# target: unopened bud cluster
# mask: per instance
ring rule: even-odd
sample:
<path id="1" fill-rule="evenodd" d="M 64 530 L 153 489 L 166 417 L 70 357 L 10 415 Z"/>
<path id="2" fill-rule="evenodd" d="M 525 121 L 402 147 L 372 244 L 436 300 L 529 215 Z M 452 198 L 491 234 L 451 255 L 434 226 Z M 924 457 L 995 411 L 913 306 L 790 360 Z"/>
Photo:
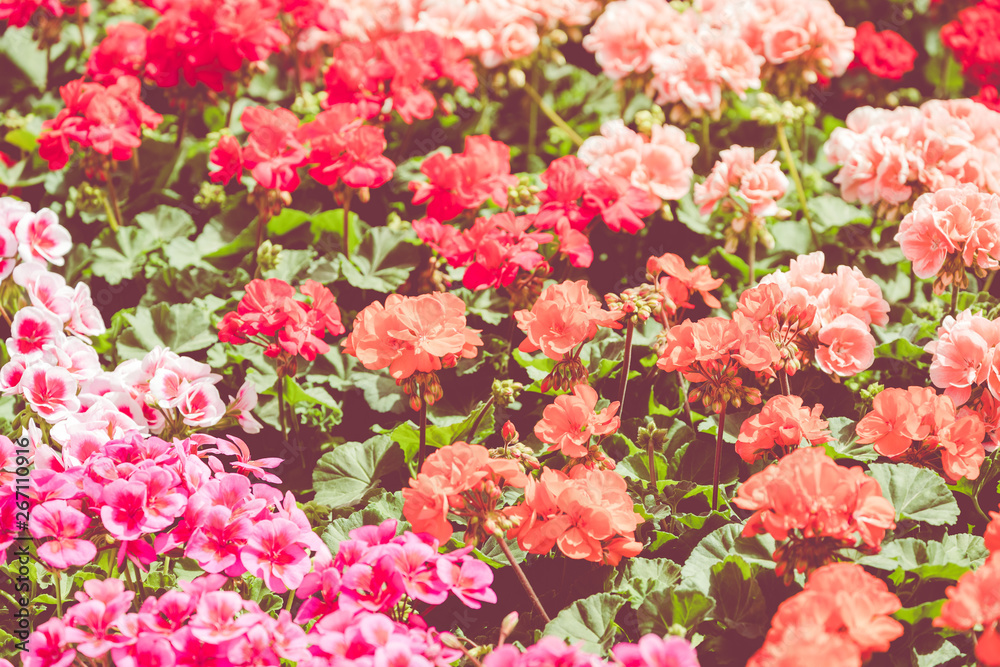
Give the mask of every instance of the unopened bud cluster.
<path id="1" fill-rule="evenodd" d="M 543 393 L 551 389 L 558 391 L 569 391 L 578 384 L 586 383 L 590 373 L 583 365 L 579 358 L 574 356 L 565 358 L 557 363 L 550 373 L 542 380 L 540 388 Z"/>
<path id="2" fill-rule="evenodd" d="M 520 383 L 507 379 L 503 380 L 494 380 L 491 388 L 494 404 L 498 407 L 506 407 L 512 404 L 524 389 L 524 385 Z"/>
<path id="3" fill-rule="evenodd" d="M 662 108 L 657 105 L 653 105 L 651 109 L 637 112 L 635 118 L 635 124 L 638 132 L 647 136 L 651 136 L 653 127 L 662 126 L 666 121 L 666 116 Z"/>
<path id="4" fill-rule="evenodd" d="M 412 409 L 418 411 L 425 405 L 430 406 L 443 397 L 443 389 L 435 372 L 417 372 L 410 376 L 396 381 L 397 385 L 402 387 L 406 395 L 410 397 L 409 402 Z"/>
<path id="5" fill-rule="evenodd" d="M 756 98 L 758 106 L 751 111 L 751 119 L 763 124 L 774 125 L 781 123 L 788 124 L 800 121 L 805 118 L 815 116 L 816 108 L 812 102 L 804 101 L 797 104 L 789 100 L 781 102 L 774 96 L 768 93 L 759 93 Z"/>
<path id="6" fill-rule="evenodd" d="M 536 195 L 539 189 L 523 177 L 518 184 L 509 188 L 508 193 L 509 206 L 512 208 L 526 208 L 538 203 Z"/>
<path id="7" fill-rule="evenodd" d="M 663 297 L 652 285 L 645 284 L 638 287 L 625 289 L 621 294 L 607 293 L 604 298 L 610 309 L 623 311 L 628 318 L 632 318 L 633 322 L 646 320 L 660 309 Z"/>
<path id="8" fill-rule="evenodd" d="M 199 191 L 194 197 L 193 202 L 201 208 L 207 208 L 213 205 L 221 205 L 225 203 L 226 197 L 225 190 L 223 185 L 209 182 L 202 182 L 200 186 Z"/>
<path id="9" fill-rule="evenodd" d="M 657 451 L 662 448 L 669 430 L 657 428 L 654 424 L 651 423 L 646 426 L 639 429 L 637 437 L 636 444 L 640 449 Z"/>
<path id="10" fill-rule="evenodd" d="M 282 256 L 281 255 L 283 249 L 282 245 L 272 244 L 270 240 L 264 240 L 261 244 L 257 251 L 257 264 L 262 272 L 268 271 L 276 269 L 280 265 Z"/>

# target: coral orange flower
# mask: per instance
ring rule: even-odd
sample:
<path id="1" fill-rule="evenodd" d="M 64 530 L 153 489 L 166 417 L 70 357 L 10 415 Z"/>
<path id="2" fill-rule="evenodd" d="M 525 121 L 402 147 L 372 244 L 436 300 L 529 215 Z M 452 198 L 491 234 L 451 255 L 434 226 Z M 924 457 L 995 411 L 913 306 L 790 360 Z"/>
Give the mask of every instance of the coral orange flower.
<path id="1" fill-rule="evenodd" d="M 564 455 L 573 458 L 584 458 L 590 453 L 589 443 L 593 435 L 603 436 L 616 432 L 620 425 L 620 418 L 614 415 L 619 406 L 617 401 L 595 414 L 595 407 L 598 400 L 598 393 L 588 385 L 580 384 L 574 387 L 572 395 L 557 396 L 554 403 L 545 407 L 542 420 L 537 423 L 534 430 L 535 434 L 541 441 L 550 445 L 549 451 L 561 450 Z"/>
<path id="2" fill-rule="evenodd" d="M 766 453 L 777 449 L 782 454 L 798 447 L 804 438 L 814 445 L 825 443 L 830 435 L 826 428 L 827 422 L 819 417 L 824 406 L 817 405 L 811 409 L 803 407 L 803 398 L 796 396 L 777 395 L 766 402 L 760 413 L 744 421 L 736 444 L 736 451 L 744 461 L 751 463 Z"/>
<path id="3" fill-rule="evenodd" d="M 974 629 L 979 625 L 984 626 L 984 630 L 978 640 L 976 648 L 976 656 L 983 665 L 994 667 L 1000 666 L 1000 632 L 997 625 L 1000 620 L 1000 555 L 995 551 L 978 570 L 964 573 L 959 580 L 957 586 L 948 587 L 945 592 L 948 600 L 942 607 L 940 616 L 933 621 L 934 627 L 945 627 L 967 632 Z"/>
<path id="4" fill-rule="evenodd" d="M 740 508 L 755 510 L 742 531 L 745 537 L 767 532 L 782 544 L 775 552 L 776 573 L 789 581 L 795 570 L 807 573 L 837 558 L 839 549 L 855 548 L 874 553 L 878 551 L 886 530 L 893 528 L 895 511 L 891 503 L 883 497 L 878 482 L 864 474 L 860 467 L 841 467 L 820 448 L 801 448 L 793 451 L 747 480 L 738 490 L 734 503 Z"/>

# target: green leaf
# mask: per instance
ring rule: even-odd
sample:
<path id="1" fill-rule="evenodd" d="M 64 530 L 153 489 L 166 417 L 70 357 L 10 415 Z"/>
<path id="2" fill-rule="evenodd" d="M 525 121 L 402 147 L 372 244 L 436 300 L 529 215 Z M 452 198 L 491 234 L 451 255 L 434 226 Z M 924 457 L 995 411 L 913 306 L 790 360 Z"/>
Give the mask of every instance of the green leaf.
<path id="1" fill-rule="evenodd" d="M 680 581 L 681 568 L 677 563 L 665 558 L 640 558 L 636 557 L 623 561 L 606 585 L 607 592 L 613 593 L 624 596 L 633 608 L 637 609 L 651 593 L 673 586 Z"/>
<path id="2" fill-rule="evenodd" d="M 959 506 L 944 480 L 937 474 L 930 470 L 900 463 L 888 463 L 886 464 L 871 464 L 869 468 L 870 474 L 879 484 L 883 494 L 892 504 L 896 512 L 896 520 L 910 519 L 938 526 L 943 525 L 953 525 L 959 517 Z"/>
<path id="3" fill-rule="evenodd" d="M 369 500 L 363 509 L 351 513 L 347 516 L 333 520 L 322 534 L 322 538 L 333 554 L 337 553 L 340 542 L 349 539 L 349 532 L 364 525 L 378 525 L 387 519 L 394 519 L 398 521 L 397 532 L 404 531 L 410 528 L 410 524 L 402 519 L 402 510 L 404 502 L 400 492 L 389 493 L 384 490 L 379 490 L 378 494 Z"/>
<path id="4" fill-rule="evenodd" d="M 914 625 L 925 619 L 932 619 L 939 616 L 942 606 L 947 600 L 943 599 L 928 602 L 912 607 L 903 608 L 894 613 L 893 616 L 896 620 Z"/>
<path id="5" fill-rule="evenodd" d="M 384 227 L 374 227 L 367 232 L 359 247 L 348 257 L 342 257 L 341 272 L 344 278 L 354 287 L 388 293 L 392 292 L 407 280 L 412 269 L 416 267 L 419 256 L 417 249 L 405 241 L 391 229 Z"/>
<path id="6" fill-rule="evenodd" d="M 271 217 L 267 224 L 267 230 L 270 235 L 275 236 L 282 236 L 294 230 L 309 221 L 310 215 L 304 211 L 288 208 L 284 208 L 278 215 Z"/>
<path id="7" fill-rule="evenodd" d="M 363 443 L 353 442 L 344 443 L 321 457 L 313 474 L 313 485 L 316 492 L 315 501 L 335 509 L 354 505 L 359 502 L 375 487 L 382 476 L 400 466 L 403 462 L 402 453 L 399 448 L 387 435 L 376 435 Z"/>
<path id="8" fill-rule="evenodd" d="M 828 195 L 822 195 L 808 200 L 807 206 L 812 215 L 813 224 L 817 232 L 821 233 L 831 229 L 837 229 L 853 223 L 863 222 L 867 224 L 871 222 L 871 216 L 861 209 L 848 203 L 838 196 Z"/>
<path id="9" fill-rule="evenodd" d="M 509 566 L 509 562 L 495 537 L 491 536 L 479 547 L 472 551 L 475 555 L 495 569 Z M 509 549 L 516 562 L 523 562 L 527 556 L 527 553 L 520 549 L 515 538 L 511 540 L 505 540 Z"/>
<path id="10" fill-rule="evenodd" d="M 957 580 L 965 573 L 978 567 L 984 563 L 989 554 L 982 537 L 963 533 L 954 535 L 945 535 L 942 541 L 925 541 L 914 538 L 905 538 L 893 540 L 884 544 L 879 554 L 859 559 L 859 563 L 880 569 L 902 571 L 902 573 L 911 573 L 923 579 Z"/>
<path id="11" fill-rule="evenodd" d="M 7 132 L 4 137 L 5 141 L 17 147 L 26 152 L 33 152 L 37 147 L 37 137 L 26 129 L 15 129 Z"/>
<path id="12" fill-rule="evenodd" d="M 460 440 L 470 442 L 481 441 L 493 433 L 495 429 L 493 404 L 489 405 L 476 428 L 476 434 L 471 433 L 472 426 L 476 421 L 485 404 L 481 401 L 471 412 L 467 418 L 458 423 L 446 426 L 434 426 L 428 425 L 426 429 L 426 442 L 428 447 L 435 448 L 441 448 Z M 419 427 L 411 422 L 405 422 L 391 431 L 390 436 L 394 442 L 399 444 L 407 460 L 413 459 L 419 448 Z"/>
<path id="13" fill-rule="evenodd" d="M 855 422 L 845 417 L 832 417 L 827 420 L 831 434 L 831 438 L 826 445 L 827 454 L 835 459 L 852 459 L 857 461 L 868 462 L 876 460 L 878 455 L 872 444 L 859 444 L 855 431 Z"/>
<path id="14" fill-rule="evenodd" d="M 926 633 L 917 638 L 912 648 L 911 663 L 912 667 L 936 667 L 950 663 L 954 658 L 964 655 L 962 651 L 952 643 L 941 636 Z"/>
<path id="15" fill-rule="evenodd" d="M 732 524 L 719 528 L 703 538 L 695 547 L 682 569 L 682 576 L 685 582 L 690 582 L 700 590 L 708 593 L 711 583 L 711 567 L 717 563 L 725 561 L 729 556 L 738 555 L 748 564 L 756 564 L 767 569 L 774 569 L 775 565 L 772 556 L 776 546 L 774 540 L 770 535 L 764 534 L 744 538 L 740 536 L 742 525 Z"/>
<path id="16" fill-rule="evenodd" d="M 155 239 L 157 246 L 161 246 L 176 238 L 185 238 L 196 232 L 196 227 L 190 215 L 182 209 L 161 204 L 151 211 L 135 215 L 135 221 L 138 226 L 148 232 Z"/>
<path id="17" fill-rule="evenodd" d="M 619 609 L 627 602 L 623 597 L 609 593 L 597 593 L 586 598 L 578 600 L 563 610 L 544 627 L 543 634 L 558 637 L 573 645 L 580 644 L 579 648 L 585 652 L 600 655 L 607 654 L 615 637 L 615 628 L 614 621 Z"/>
<path id="18" fill-rule="evenodd" d="M 755 579 L 760 566 L 749 564 L 738 555 L 732 555 L 711 567 L 709 594 L 717 602 L 712 616 L 727 628 L 731 629 L 748 638 L 762 637 L 766 632 L 769 623 L 762 589 Z"/>
<path id="19" fill-rule="evenodd" d="M 654 592 L 647 596 L 638 610 L 638 623 L 640 634 L 654 633 L 661 635 L 671 632 L 674 625 L 680 625 L 690 631 L 713 611 L 715 602 L 701 591 L 694 588 L 683 587 L 666 589 Z"/>
<path id="20" fill-rule="evenodd" d="M 148 230 L 134 227 L 121 227 L 114 236 L 103 236 L 92 249 L 93 257 L 92 268 L 94 275 L 104 278 L 110 285 L 116 285 L 127 279 L 133 278 L 146 264 L 148 254 L 158 247 L 156 239 Z"/>
<path id="21" fill-rule="evenodd" d="M 125 358 L 142 358 L 152 349 L 157 346 L 165 347 L 178 354 L 182 354 L 207 348 L 219 340 L 217 332 L 210 324 L 210 316 L 205 307 L 190 303 L 180 304 L 159 303 L 151 307 L 139 306 L 134 315 L 127 316 L 131 326 L 123 330 L 117 341 L 119 355 Z"/>

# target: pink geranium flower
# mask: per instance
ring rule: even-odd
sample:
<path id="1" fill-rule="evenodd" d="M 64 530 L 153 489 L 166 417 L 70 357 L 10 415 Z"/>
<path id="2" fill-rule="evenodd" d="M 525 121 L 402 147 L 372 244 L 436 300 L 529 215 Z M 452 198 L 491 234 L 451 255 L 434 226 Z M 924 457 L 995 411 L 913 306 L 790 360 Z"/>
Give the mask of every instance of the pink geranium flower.
<path id="1" fill-rule="evenodd" d="M 35 412 L 48 422 L 53 423 L 66 418 L 80 409 L 81 405 L 77 395 L 78 384 L 72 374 L 63 368 L 41 364 L 37 364 L 24 370 L 19 387 L 26 400 Z"/>
<path id="2" fill-rule="evenodd" d="M 32 261 L 45 262 L 61 266 L 64 262 L 63 257 L 72 249 L 72 240 L 68 230 L 59 224 L 57 215 L 49 209 L 43 208 L 33 214 L 23 217 L 18 221 L 14 234 L 18 242 L 19 253 L 23 261 Z"/>
<path id="3" fill-rule="evenodd" d="M 269 589 L 279 594 L 298 587 L 311 567 L 300 533 L 302 529 L 289 519 L 277 518 L 272 520 L 263 521 L 254 525 L 248 538 L 246 546 L 240 554 L 241 561 L 250 573 L 262 578 Z"/>
<path id="4" fill-rule="evenodd" d="M 92 561 L 96 554 L 96 548 L 90 541 L 76 538 L 85 532 L 91 520 L 82 512 L 68 505 L 66 501 L 57 499 L 45 502 L 33 508 L 29 518 L 29 530 L 36 539 L 53 538 L 37 546 L 38 556 L 52 567 L 58 569 L 65 569 L 72 566 L 81 566 Z"/>

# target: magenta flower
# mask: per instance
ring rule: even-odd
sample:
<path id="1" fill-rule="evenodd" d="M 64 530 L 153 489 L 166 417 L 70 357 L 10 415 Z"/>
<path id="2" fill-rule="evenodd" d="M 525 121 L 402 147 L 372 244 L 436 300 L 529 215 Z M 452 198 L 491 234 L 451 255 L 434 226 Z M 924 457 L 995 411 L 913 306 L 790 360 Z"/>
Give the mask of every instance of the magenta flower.
<path id="1" fill-rule="evenodd" d="M 50 566 L 57 569 L 65 569 L 71 566 L 81 566 L 92 561 L 96 555 L 96 548 L 90 541 L 76 538 L 86 530 L 90 523 L 90 519 L 80 511 L 68 505 L 65 500 L 52 500 L 36 506 L 30 513 L 29 522 L 29 531 L 35 539 L 54 538 L 41 544 L 37 548 L 38 556 Z"/>
<path id="2" fill-rule="evenodd" d="M 184 553 L 186 557 L 195 559 L 206 572 L 213 573 L 223 572 L 237 564 L 240 549 L 245 545 L 251 533 L 252 523 L 248 518 L 232 519 L 233 512 L 225 506 L 215 506 L 209 510 L 202 523 L 189 539 Z"/>
<path id="3" fill-rule="evenodd" d="M 626 667 L 699 667 L 696 651 L 685 638 L 670 636 L 662 638 L 654 634 L 648 634 L 639 639 L 638 644 L 620 643 L 612 649 L 614 656 Z"/>
<path id="4" fill-rule="evenodd" d="M 199 601 L 196 613 L 189 623 L 192 635 L 197 639 L 208 644 L 219 644 L 237 637 L 245 633 L 247 628 L 236 621 L 235 617 L 236 613 L 243 609 L 244 601 L 238 593 L 223 591 L 212 591 L 204 594 Z"/>
<path id="5" fill-rule="evenodd" d="M 360 562 L 351 566 L 344 572 L 342 580 L 341 607 L 357 607 L 370 611 L 380 611 L 389 609 L 401 599 L 405 592 L 402 576 L 396 567 L 391 556 L 385 556 L 372 563 Z"/>
<path id="6" fill-rule="evenodd" d="M 105 527 L 112 536 L 120 540 L 133 540 L 139 537 L 145 531 L 146 523 L 146 515 L 145 508 L 147 496 L 147 487 L 140 482 L 116 479 L 104 487 L 101 497 L 102 506 L 100 512 L 102 521 Z"/>
<path id="7" fill-rule="evenodd" d="M 288 519 L 277 518 L 259 523 L 253 526 L 245 548 L 240 555 L 242 563 L 250 573 L 263 579 L 269 589 L 279 594 L 298 587 L 311 568 L 310 560 L 302 546 L 301 528 Z"/>
<path id="8" fill-rule="evenodd" d="M 451 592 L 470 608 L 477 609 L 481 607 L 481 602 L 497 603 L 497 596 L 490 587 L 493 582 L 493 571 L 486 563 L 466 556 L 462 550 L 441 557 L 437 563 L 437 573 L 442 582 L 450 588 Z"/>
<path id="9" fill-rule="evenodd" d="M 40 363 L 26 368 L 22 376 L 20 387 L 25 399 L 36 413 L 48 422 L 53 423 L 63 420 L 80 409 L 80 402 L 77 396 L 77 380 L 65 369 Z"/>
<path id="10" fill-rule="evenodd" d="M 23 667 L 69 667 L 75 659 L 77 654 L 76 650 L 69 646 L 70 641 L 66 637 L 67 629 L 63 619 L 53 618 L 38 627 L 29 637 L 26 651 L 21 654 Z"/>

